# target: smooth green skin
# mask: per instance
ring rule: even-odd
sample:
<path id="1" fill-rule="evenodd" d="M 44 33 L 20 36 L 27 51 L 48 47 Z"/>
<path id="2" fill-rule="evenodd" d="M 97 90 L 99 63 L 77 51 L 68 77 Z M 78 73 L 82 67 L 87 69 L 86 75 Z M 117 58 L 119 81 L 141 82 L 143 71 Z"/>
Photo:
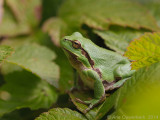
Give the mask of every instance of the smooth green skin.
<path id="1" fill-rule="evenodd" d="M 130 64 L 129 60 L 126 58 L 122 56 L 117 53 L 111 51 L 100 47 L 95 44 L 90 40 L 86 38 L 83 37 L 79 32 L 75 32 L 70 36 L 65 36 L 61 41 L 61 45 L 65 52 L 69 60 L 72 65 L 78 72 L 79 73 L 81 78 L 85 85 L 86 85 L 92 89 L 94 89 L 94 97 L 95 98 L 90 101 L 84 101 L 85 103 L 90 104 L 88 108 L 87 108 L 85 112 L 89 111 L 90 109 L 104 99 L 105 95 L 105 90 L 106 90 L 102 82 L 103 80 L 107 81 L 107 83 L 114 83 L 109 85 L 107 91 L 112 90 L 119 87 L 128 79 L 125 78 L 129 78 L 132 75 L 134 71 L 131 71 Z M 75 41 L 73 40 L 78 40 L 81 44 L 81 48 L 79 49 L 75 49 L 72 45 L 72 41 Z M 84 49 L 85 51 L 94 63 L 94 65 L 91 65 L 90 61 L 82 52 Z M 117 77 L 121 77 L 122 79 L 116 82 L 115 81 L 116 76 Z M 99 69 L 101 76 L 98 73 L 95 69 Z"/>

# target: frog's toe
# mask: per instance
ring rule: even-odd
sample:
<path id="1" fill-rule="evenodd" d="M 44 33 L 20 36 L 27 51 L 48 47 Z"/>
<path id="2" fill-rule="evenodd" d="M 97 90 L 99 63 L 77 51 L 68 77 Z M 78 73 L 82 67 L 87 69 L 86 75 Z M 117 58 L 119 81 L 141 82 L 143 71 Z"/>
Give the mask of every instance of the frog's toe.
<path id="1" fill-rule="evenodd" d="M 88 108 L 83 111 L 85 113 L 86 113 L 92 109 L 93 107 L 100 103 L 101 100 L 97 99 L 93 99 L 89 101 L 83 101 L 88 104 L 89 104 Z"/>
<path id="2" fill-rule="evenodd" d="M 76 101 L 83 104 L 88 105 L 89 105 L 88 108 L 83 111 L 83 113 L 86 113 L 99 103 L 100 103 L 101 100 L 97 99 L 93 99 L 88 101 L 83 101 L 77 98 L 75 98 Z"/>
<path id="3" fill-rule="evenodd" d="M 91 104 L 85 101 L 80 100 L 82 99 L 76 98 L 75 97 L 76 102 L 82 103 L 83 104 L 88 105 Z"/>

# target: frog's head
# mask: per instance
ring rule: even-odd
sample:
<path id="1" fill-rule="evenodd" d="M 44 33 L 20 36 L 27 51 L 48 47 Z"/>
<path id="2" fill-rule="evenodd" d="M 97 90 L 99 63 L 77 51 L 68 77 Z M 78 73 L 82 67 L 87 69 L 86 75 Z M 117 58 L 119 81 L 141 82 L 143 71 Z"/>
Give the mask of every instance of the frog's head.
<path id="1" fill-rule="evenodd" d="M 71 63 L 75 68 L 80 67 L 75 64 L 80 64 L 82 63 L 85 67 L 89 68 L 87 67 L 91 67 L 91 63 L 90 58 L 87 52 L 86 50 L 85 52 L 84 46 L 86 46 L 86 44 L 89 44 L 87 43 L 91 41 L 87 39 L 82 36 L 79 32 L 76 32 L 74 33 L 70 36 L 65 36 L 61 41 L 61 47 L 64 49 L 65 53 L 69 59 Z"/>

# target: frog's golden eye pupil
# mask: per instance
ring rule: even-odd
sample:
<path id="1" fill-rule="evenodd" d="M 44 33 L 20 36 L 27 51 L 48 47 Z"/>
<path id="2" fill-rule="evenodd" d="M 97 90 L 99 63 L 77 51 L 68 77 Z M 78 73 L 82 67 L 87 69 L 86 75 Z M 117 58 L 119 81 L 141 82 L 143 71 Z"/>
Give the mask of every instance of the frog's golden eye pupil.
<path id="1" fill-rule="evenodd" d="M 81 47 L 81 43 L 78 41 L 76 40 L 72 42 L 72 46 L 76 49 L 80 49 Z"/>

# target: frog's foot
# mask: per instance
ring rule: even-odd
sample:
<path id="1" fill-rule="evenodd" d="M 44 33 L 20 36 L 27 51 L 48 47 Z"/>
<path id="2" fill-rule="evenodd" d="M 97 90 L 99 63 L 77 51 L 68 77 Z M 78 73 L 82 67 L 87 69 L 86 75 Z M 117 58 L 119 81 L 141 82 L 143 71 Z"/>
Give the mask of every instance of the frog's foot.
<path id="1" fill-rule="evenodd" d="M 89 111 L 94 107 L 104 101 L 106 97 L 104 94 L 100 99 L 94 99 L 87 101 L 83 101 L 77 98 L 76 99 L 77 102 L 87 105 L 89 105 L 88 108 L 83 111 L 83 113 L 87 113 Z"/>
<path id="2" fill-rule="evenodd" d="M 103 83 L 106 93 L 108 91 L 112 91 L 112 90 L 120 88 L 129 78 L 124 78 L 126 79 L 119 80 L 118 82 L 114 81 L 110 83 L 109 83 L 105 81 L 103 81 Z"/>

